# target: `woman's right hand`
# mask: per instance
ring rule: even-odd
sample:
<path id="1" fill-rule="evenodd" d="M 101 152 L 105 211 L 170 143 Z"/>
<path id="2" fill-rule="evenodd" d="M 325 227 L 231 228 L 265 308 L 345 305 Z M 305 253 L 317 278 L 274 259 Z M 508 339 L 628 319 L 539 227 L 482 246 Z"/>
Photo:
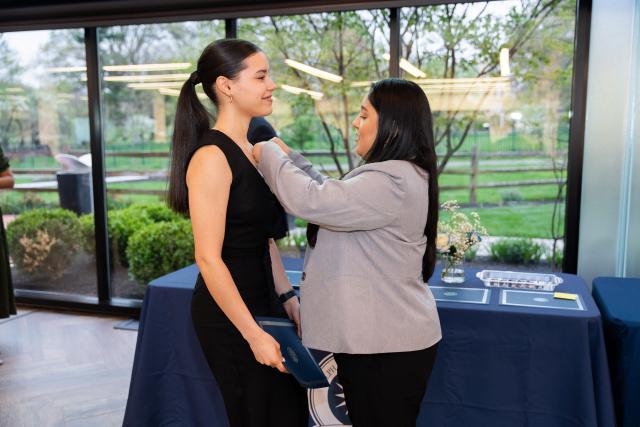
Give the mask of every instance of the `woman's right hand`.
<path id="1" fill-rule="evenodd" d="M 277 137 L 273 137 L 272 140 L 277 143 L 279 147 L 283 150 L 284 153 L 288 155 L 290 151 L 290 147 L 279 138 Z"/>
<path id="2" fill-rule="evenodd" d="M 260 363 L 277 369 L 282 373 L 286 373 L 287 371 L 283 364 L 283 357 L 278 343 L 272 336 L 262 330 L 261 332 L 254 337 L 248 340 L 248 342 L 256 360 Z"/>

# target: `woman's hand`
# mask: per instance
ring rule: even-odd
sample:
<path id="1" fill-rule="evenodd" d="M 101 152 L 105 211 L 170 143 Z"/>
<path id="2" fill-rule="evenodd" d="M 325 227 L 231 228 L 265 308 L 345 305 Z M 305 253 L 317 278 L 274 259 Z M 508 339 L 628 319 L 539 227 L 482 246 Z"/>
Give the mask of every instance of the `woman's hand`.
<path id="1" fill-rule="evenodd" d="M 252 154 L 257 164 L 260 162 L 261 149 L 261 145 L 265 143 L 266 142 L 262 142 L 255 144 L 253 147 Z M 286 155 L 288 155 L 290 151 L 290 147 L 287 146 L 280 138 L 276 137 L 275 137 L 270 140 L 272 141 L 278 144 L 278 145 L 283 151 Z"/>
<path id="2" fill-rule="evenodd" d="M 261 142 L 254 145 L 252 150 L 251 153 L 253 156 L 257 164 L 258 163 L 260 162 L 261 147 L 265 142 Z"/>
<path id="3" fill-rule="evenodd" d="M 297 297 L 292 297 L 287 300 L 283 305 L 284 309 L 288 316 L 290 320 L 294 322 L 297 328 L 297 333 L 299 337 L 302 337 L 301 332 L 300 307 L 299 301 Z"/>
<path id="4" fill-rule="evenodd" d="M 280 350 L 280 346 L 276 340 L 270 335 L 264 331 L 260 331 L 256 336 L 249 339 L 248 342 L 256 360 L 260 363 L 277 369 L 283 373 L 287 373 L 287 371 L 283 364 L 283 357 Z"/>
<path id="5" fill-rule="evenodd" d="M 283 151 L 286 155 L 289 155 L 290 149 L 291 151 L 290 147 L 285 144 L 280 138 L 276 137 L 272 138 L 272 140 L 278 144 L 278 145 Z"/>

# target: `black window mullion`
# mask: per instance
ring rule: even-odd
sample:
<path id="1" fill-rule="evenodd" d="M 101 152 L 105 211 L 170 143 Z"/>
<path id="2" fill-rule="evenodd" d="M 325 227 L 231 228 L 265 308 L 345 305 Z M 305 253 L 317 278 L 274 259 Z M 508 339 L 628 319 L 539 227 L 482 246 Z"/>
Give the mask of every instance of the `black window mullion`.
<path id="1" fill-rule="evenodd" d="M 109 303 L 111 298 L 110 261 L 109 246 L 107 229 L 106 188 L 104 158 L 104 146 L 103 141 L 100 78 L 100 66 L 99 62 L 97 28 L 85 28 L 85 40 L 87 75 L 88 102 L 92 171 L 93 195 L 96 254 L 96 265 L 98 292 L 98 299 L 100 303 Z"/>
<path id="2" fill-rule="evenodd" d="M 237 19 L 235 18 L 231 18 L 229 19 L 225 19 L 225 37 L 228 38 L 237 38 Z"/>
<path id="3" fill-rule="evenodd" d="M 390 48 L 389 77 L 400 77 L 400 69 L 399 65 L 401 53 L 400 52 L 400 36 L 399 13 L 400 8 L 390 8 L 390 15 L 389 27 L 390 33 Z"/>
<path id="4" fill-rule="evenodd" d="M 590 31 L 592 0 L 578 0 L 576 7 L 576 32 L 574 46 L 574 55 L 572 85 L 571 115 L 569 137 L 565 218 L 565 245 L 563 261 L 563 272 L 577 274 L 579 234 L 583 164 L 587 91 Z"/>

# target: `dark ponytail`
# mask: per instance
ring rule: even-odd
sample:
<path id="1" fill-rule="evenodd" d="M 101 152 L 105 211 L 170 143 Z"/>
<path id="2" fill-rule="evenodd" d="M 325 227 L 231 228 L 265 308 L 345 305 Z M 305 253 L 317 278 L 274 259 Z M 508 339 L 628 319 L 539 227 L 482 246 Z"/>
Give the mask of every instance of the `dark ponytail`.
<path id="1" fill-rule="evenodd" d="M 427 239 L 427 244 L 422 263 L 422 275 L 425 282 L 433 275 L 436 262 L 436 244 L 439 207 L 439 195 L 437 161 L 433 131 L 432 115 L 427 97 L 422 89 L 415 83 L 404 79 L 389 78 L 374 83 L 368 96 L 369 101 L 378 114 L 378 132 L 371 148 L 364 158 L 367 163 L 391 160 L 405 160 L 411 162 L 428 172 L 428 213 L 424 233 Z"/>
<path id="2" fill-rule="evenodd" d="M 261 50 L 255 45 L 247 41 L 235 39 L 222 39 L 209 44 L 203 51 L 197 63 L 197 68 L 183 85 L 178 98 L 172 142 L 170 171 L 167 200 L 169 207 L 179 213 L 187 214 L 189 210 L 188 201 L 188 192 L 186 184 L 186 172 L 190 158 L 199 146 L 200 139 L 211 126 L 212 117 L 198 98 L 196 91 L 196 85 L 202 83 L 203 91 L 214 104 L 218 107 L 218 101 L 214 86 L 218 77 L 223 76 L 231 80 L 235 78 L 245 67 L 243 60 Z"/>

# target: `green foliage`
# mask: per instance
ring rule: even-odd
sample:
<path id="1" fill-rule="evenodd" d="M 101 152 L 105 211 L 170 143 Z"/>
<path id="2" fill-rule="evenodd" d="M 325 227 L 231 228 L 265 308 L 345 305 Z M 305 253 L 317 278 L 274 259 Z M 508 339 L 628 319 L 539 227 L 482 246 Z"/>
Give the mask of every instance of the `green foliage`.
<path id="1" fill-rule="evenodd" d="M 39 208 L 54 208 L 57 204 L 57 200 L 52 202 L 51 198 L 43 198 L 40 194 L 32 192 L 3 192 L 0 196 L 0 206 L 4 214 L 19 214 L 23 212 Z"/>
<path id="2" fill-rule="evenodd" d="M 133 204 L 126 208 L 108 212 L 108 232 L 117 256 L 121 265 L 125 267 L 129 266 L 127 255 L 127 248 L 130 237 L 138 230 L 147 225 L 157 222 L 174 220 L 178 218 L 170 209 L 162 204 Z"/>
<path id="3" fill-rule="evenodd" d="M 483 222 L 491 236 L 517 237 L 546 238 L 552 238 L 549 227 L 549 220 L 552 214 L 553 204 L 524 204 L 522 205 L 513 205 L 496 207 L 463 209 L 464 212 L 476 211 L 482 216 Z"/>
<path id="4" fill-rule="evenodd" d="M 307 240 L 305 231 L 290 231 L 286 236 L 281 239 L 276 241 L 277 246 L 281 249 L 286 250 L 294 248 L 302 252 L 306 249 L 307 245 Z"/>
<path id="5" fill-rule="evenodd" d="M 129 266 L 127 258 L 127 248 L 130 237 L 138 230 L 147 225 L 153 223 L 143 209 L 137 209 L 136 205 L 131 205 L 130 207 L 123 209 L 108 212 L 108 226 L 109 236 L 112 242 L 112 246 L 115 250 L 114 256 L 117 256 L 121 265 L 125 267 Z"/>
<path id="6" fill-rule="evenodd" d="M 295 221 L 295 226 L 298 227 L 306 227 L 307 225 L 307 221 L 301 218 L 296 217 L 294 221 Z"/>
<path id="7" fill-rule="evenodd" d="M 464 261 L 467 262 L 471 262 L 475 260 L 477 256 L 477 247 L 473 247 L 465 252 L 464 257 Z"/>
<path id="8" fill-rule="evenodd" d="M 109 211 L 114 210 L 122 209 L 126 208 L 130 206 L 135 202 L 130 199 L 131 198 L 113 197 L 109 197 L 108 195 L 107 200 L 107 208 Z"/>
<path id="9" fill-rule="evenodd" d="M 563 261 L 564 255 L 564 251 L 562 250 L 556 250 L 555 254 L 551 251 L 550 250 L 548 255 L 550 266 L 555 270 L 561 270 L 562 268 Z"/>
<path id="10" fill-rule="evenodd" d="M 73 212 L 63 209 L 35 209 L 22 214 L 7 226 L 8 245 L 16 266 L 19 270 L 29 274 L 48 274 L 56 278 L 60 277 L 64 271 L 71 263 L 82 239 L 81 223 Z"/>
<path id="11" fill-rule="evenodd" d="M 171 222 L 178 221 L 182 219 L 179 215 L 170 210 L 164 203 L 133 204 L 124 209 L 109 211 L 108 216 L 108 231 L 114 248 L 116 248 L 116 253 L 121 265 L 125 267 L 129 266 L 127 251 L 129 240 L 134 233 L 147 225 L 162 222 Z"/>
<path id="12" fill-rule="evenodd" d="M 521 192 L 517 189 L 507 189 L 500 192 L 500 196 L 502 200 L 504 203 L 513 202 L 518 202 L 523 200 L 523 196 Z"/>
<path id="13" fill-rule="evenodd" d="M 491 259 L 495 261 L 516 264 L 534 264 L 539 262 L 545 251 L 543 246 L 535 242 L 531 239 L 522 238 L 520 239 L 501 239 L 490 245 Z"/>
<path id="14" fill-rule="evenodd" d="M 149 217 L 152 222 L 167 222 L 176 221 L 184 218 L 179 215 L 170 209 L 166 204 L 162 203 L 151 203 L 147 204 L 138 204 L 134 205 L 135 209 L 143 211 Z"/>
<path id="15" fill-rule="evenodd" d="M 138 283 L 145 284 L 154 279 L 188 265 L 194 263 L 194 245 L 190 221 L 184 220 L 178 220 L 171 222 L 163 222 L 147 225 L 139 229 L 131 236 L 127 250 L 127 257 L 130 264 L 129 273 Z"/>
<path id="16" fill-rule="evenodd" d="M 80 245 L 84 252 L 90 255 L 95 256 L 95 235 L 94 214 L 87 214 L 79 217 L 80 230 L 82 236 Z"/>

